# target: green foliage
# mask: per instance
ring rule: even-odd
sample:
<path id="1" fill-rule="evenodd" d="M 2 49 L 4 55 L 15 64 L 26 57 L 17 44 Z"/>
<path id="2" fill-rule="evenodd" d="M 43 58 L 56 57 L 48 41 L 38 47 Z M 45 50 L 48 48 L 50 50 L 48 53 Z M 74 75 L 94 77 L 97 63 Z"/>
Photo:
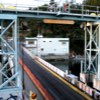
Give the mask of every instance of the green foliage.
<path id="1" fill-rule="evenodd" d="M 100 6 L 100 0 L 84 0 L 83 3 L 83 4 L 88 5 L 96 6 Z"/>
<path id="2" fill-rule="evenodd" d="M 100 11 L 100 0 L 84 0 L 83 3 L 85 5 L 89 5 L 84 7 L 84 8 L 91 11 L 96 11 Z M 95 12 L 95 13 L 96 13 L 97 12 Z"/>
<path id="3" fill-rule="evenodd" d="M 43 11 L 47 11 L 48 9 L 47 10 L 48 6 L 46 3 L 45 5 L 44 5 L 40 7 L 39 6 L 39 10 Z"/>

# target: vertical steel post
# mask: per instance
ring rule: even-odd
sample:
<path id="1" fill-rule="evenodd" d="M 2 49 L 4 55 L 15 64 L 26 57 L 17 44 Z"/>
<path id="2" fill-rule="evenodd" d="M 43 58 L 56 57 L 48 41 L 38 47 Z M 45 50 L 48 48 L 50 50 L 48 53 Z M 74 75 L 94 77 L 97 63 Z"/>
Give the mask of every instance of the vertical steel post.
<path id="1" fill-rule="evenodd" d="M 85 46 L 84 55 L 85 59 L 84 60 L 84 68 L 83 72 L 86 72 L 86 65 L 87 67 L 86 63 L 87 59 L 85 58 L 87 58 L 86 53 L 86 51 L 87 39 L 86 26 L 86 24 L 84 28 L 85 30 L 85 39 L 84 48 Z"/>
<path id="2" fill-rule="evenodd" d="M 92 28 L 92 23 L 90 23 L 90 30 L 89 34 L 90 38 L 90 44 L 88 52 L 89 52 L 89 57 L 88 61 L 89 59 L 89 64 L 88 68 L 89 72 L 91 69 L 92 57 L 91 58 L 92 54 L 92 33 L 93 35 L 92 31 L 93 33 Z"/>
<path id="3" fill-rule="evenodd" d="M 99 81 L 100 79 L 100 24 L 99 22 L 99 26 L 98 29 L 99 27 L 98 32 L 98 50 L 99 48 L 98 53 L 98 63 L 97 70 L 98 68 L 97 73 L 97 77 Z"/>

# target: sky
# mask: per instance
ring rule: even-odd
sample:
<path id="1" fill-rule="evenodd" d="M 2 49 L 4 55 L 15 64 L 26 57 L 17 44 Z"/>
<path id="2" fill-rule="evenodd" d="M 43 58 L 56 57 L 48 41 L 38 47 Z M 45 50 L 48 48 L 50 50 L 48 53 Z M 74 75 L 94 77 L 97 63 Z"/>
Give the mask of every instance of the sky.
<path id="1" fill-rule="evenodd" d="M 50 0 L 0 0 L 0 3 L 10 3 L 7 5 L 17 4 L 18 5 L 22 5 L 29 6 L 30 5 L 31 6 L 44 4 L 48 4 Z M 54 0 L 58 2 L 58 4 L 61 4 L 65 1 L 67 0 L 65 0 Z M 82 0 L 76 0 L 76 3 L 82 3 Z M 71 0 L 68 0 L 69 1 Z"/>

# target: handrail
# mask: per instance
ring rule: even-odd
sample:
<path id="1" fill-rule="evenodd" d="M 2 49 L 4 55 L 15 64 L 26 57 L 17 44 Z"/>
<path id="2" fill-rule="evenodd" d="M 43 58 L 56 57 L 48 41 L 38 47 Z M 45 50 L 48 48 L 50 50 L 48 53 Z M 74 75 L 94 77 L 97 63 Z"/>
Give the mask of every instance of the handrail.
<path id="1" fill-rule="evenodd" d="M 20 10 L 31 11 L 38 11 L 53 12 L 58 12 L 59 11 L 61 13 L 66 13 L 79 14 L 86 15 L 84 14 L 89 15 L 93 16 L 91 15 L 95 16 L 94 15 L 90 13 L 94 13 L 99 16 L 100 14 L 100 7 L 98 6 L 93 6 L 78 4 L 73 4 L 71 3 L 66 6 L 66 8 L 62 5 L 56 4 L 50 5 L 50 4 L 46 2 L 46 3 L 40 6 L 40 4 L 38 4 L 38 6 L 34 4 L 35 5 L 30 5 L 16 4 L 7 3 L 1 4 L 3 6 L 0 6 L 0 10 L 2 11 L 3 10 L 11 10 L 12 12 L 12 10 L 16 11 L 16 12 Z"/>

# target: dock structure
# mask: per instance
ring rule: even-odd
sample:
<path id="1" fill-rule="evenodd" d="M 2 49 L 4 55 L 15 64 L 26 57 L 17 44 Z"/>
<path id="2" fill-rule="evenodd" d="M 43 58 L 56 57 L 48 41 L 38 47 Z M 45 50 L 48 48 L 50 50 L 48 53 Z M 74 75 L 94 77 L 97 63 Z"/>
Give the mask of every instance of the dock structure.
<path id="1" fill-rule="evenodd" d="M 60 8 L 62 7 L 53 7 L 53 9 L 51 10 L 47 9 L 50 7 L 46 6 L 42 6 L 46 9 L 41 9 L 41 7 L 32 5 L 30 6 L 12 5 L 13 6 L 17 6 L 14 8 L 6 8 L 2 7 L 0 10 L 0 14 L 1 32 L 0 30 L 1 47 L 0 54 L 2 58 L 1 64 L 0 75 L 1 79 L 0 84 L 0 96 L 2 96 L 1 98 L 6 99 L 10 97 L 8 96 L 18 96 L 20 100 L 22 99 L 22 88 L 21 77 L 21 73 L 19 69 L 18 57 L 19 52 L 20 52 L 18 48 L 19 43 L 18 40 L 19 30 L 18 32 L 19 26 L 19 19 L 22 18 L 27 18 L 42 19 L 40 20 L 47 19 L 53 19 L 68 20 L 72 20 L 76 21 L 85 22 L 80 26 L 84 27 L 85 31 L 85 60 L 83 68 L 81 70 L 81 81 L 86 82 L 84 83 L 88 82 L 83 80 L 86 79 L 87 73 L 90 79 L 90 74 L 92 74 L 92 82 L 94 83 L 93 87 L 100 91 L 100 86 L 99 88 L 100 80 L 100 38 L 100 17 L 99 15 L 100 11 L 99 7 L 95 7 L 95 10 L 91 10 L 92 6 L 86 7 L 86 5 L 79 5 L 78 7 L 74 8 L 71 5 L 69 6 L 67 11 L 64 11 Z M 7 36 L 9 35 L 8 32 L 9 28 L 12 29 L 11 34 L 11 38 L 13 38 L 13 44 L 10 44 L 10 43 Z M 90 40 L 88 42 L 87 35 L 89 32 L 89 38 Z M 5 92 L 7 94 L 7 98 L 4 96 Z M 5 24 L 5 20 L 8 24 L 6 26 Z M 22 8 L 26 8 L 24 10 L 20 9 Z M 89 10 L 85 8 L 90 8 L 90 10 Z M 92 45 L 94 45 L 95 48 L 94 49 Z M 91 55 L 94 54 L 93 56 Z M 88 58 L 88 63 L 87 61 Z M 94 30 L 95 28 L 95 32 Z M 16 94 L 15 92 L 16 90 Z"/>

